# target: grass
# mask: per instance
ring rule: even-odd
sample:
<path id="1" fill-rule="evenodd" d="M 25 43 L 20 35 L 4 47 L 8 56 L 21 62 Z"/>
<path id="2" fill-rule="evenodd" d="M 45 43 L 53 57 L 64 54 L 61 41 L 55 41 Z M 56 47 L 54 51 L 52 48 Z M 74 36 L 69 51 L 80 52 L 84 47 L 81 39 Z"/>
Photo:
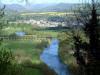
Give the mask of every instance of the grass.
<path id="1" fill-rule="evenodd" d="M 41 60 L 40 59 L 40 55 L 42 52 L 47 43 L 44 41 L 36 41 L 38 40 L 34 41 L 17 41 L 13 40 L 15 41 L 11 40 L 6 40 L 3 42 L 7 45 L 5 45 L 6 47 L 11 49 L 11 50 L 14 54 L 15 58 L 14 62 L 17 64 L 21 64 L 18 66 L 18 68 L 16 68 L 16 70 L 17 71 L 20 72 L 18 75 L 43 75 L 43 73 L 41 69 L 40 68 Z M 22 72 L 21 70 L 19 71 L 17 70 L 20 68 L 20 65 L 24 66 L 25 67 L 21 67 L 22 69 Z M 14 71 L 15 70 L 11 70 Z"/>
<path id="2" fill-rule="evenodd" d="M 39 32 L 38 36 L 46 37 L 50 36 L 53 37 L 57 37 L 57 36 L 59 32 L 51 31 L 52 30 L 47 30 L 45 31 L 39 31 L 38 34 Z"/>
<path id="3" fill-rule="evenodd" d="M 37 69 L 28 68 L 24 68 L 23 71 L 24 71 L 24 75 L 43 75 L 41 70 Z"/>
<path id="4" fill-rule="evenodd" d="M 5 73 L 1 73 L 4 75 L 43 75 L 43 73 L 41 69 L 32 68 L 20 66 L 20 65 L 15 64 L 13 65 L 8 65 Z"/>
<path id="5" fill-rule="evenodd" d="M 16 54 L 14 55 L 20 56 L 21 59 L 24 59 L 24 57 L 27 57 L 28 60 L 28 57 L 31 61 L 35 63 L 35 62 L 39 62 L 39 56 L 43 50 L 43 49 L 45 46 L 45 42 L 39 41 L 38 40 L 34 41 L 20 41 L 16 40 L 18 41 L 13 40 L 15 41 L 11 40 L 6 40 L 8 41 L 4 41 L 6 45 L 6 47 L 12 49 L 10 50 Z M 41 44 L 41 45 L 40 46 L 40 44 Z"/>

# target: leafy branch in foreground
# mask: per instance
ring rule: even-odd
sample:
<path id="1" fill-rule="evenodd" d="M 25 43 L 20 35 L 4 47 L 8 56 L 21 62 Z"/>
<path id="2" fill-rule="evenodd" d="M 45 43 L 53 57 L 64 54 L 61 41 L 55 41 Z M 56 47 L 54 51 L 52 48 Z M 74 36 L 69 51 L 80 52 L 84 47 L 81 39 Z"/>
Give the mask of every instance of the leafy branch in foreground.
<path id="1" fill-rule="evenodd" d="M 3 37 L 3 31 L 2 30 L 5 25 L 4 21 L 5 23 L 4 19 L 3 21 L 4 13 L 5 6 L 1 8 L 0 11 L 0 73 L 1 75 L 5 75 L 6 71 L 7 72 L 9 64 L 10 66 L 12 59 L 13 61 L 13 56 L 11 52 L 7 51 L 7 50 L 4 45 L 2 35 Z"/>
<path id="2" fill-rule="evenodd" d="M 99 75 L 100 71 L 99 72 L 100 68 L 100 27 L 99 18 L 98 18 L 99 16 L 97 7 L 99 3 L 98 2 L 97 0 L 96 1 L 92 0 L 92 3 L 89 3 L 84 6 L 83 9 L 86 9 L 87 6 L 88 10 L 88 11 L 83 10 L 79 10 L 80 16 L 79 14 L 77 18 L 76 16 L 78 22 L 84 23 L 83 24 L 83 29 L 84 33 L 89 40 L 88 42 L 84 42 L 81 38 L 79 34 L 74 36 L 73 39 L 75 40 L 74 42 L 75 48 L 75 52 L 74 56 L 75 56 L 77 61 L 80 66 L 80 67 L 82 70 L 82 74 L 85 75 Z"/>

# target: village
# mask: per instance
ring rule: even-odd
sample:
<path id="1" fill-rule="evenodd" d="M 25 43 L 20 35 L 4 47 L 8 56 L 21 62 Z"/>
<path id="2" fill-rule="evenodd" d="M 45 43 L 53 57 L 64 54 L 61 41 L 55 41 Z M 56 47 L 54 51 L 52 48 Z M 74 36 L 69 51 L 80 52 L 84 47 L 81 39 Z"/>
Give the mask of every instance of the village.
<path id="1" fill-rule="evenodd" d="M 56 26 L 61 25 L 62 27 L 66 27 L 67 25 L 68 24 L 64 22 L 60 23 L 62 22 L 54 22 L 43 20 L 39 20 L 39 21 L 32 19 L 28 19 L 30 20 L 18 20 L 15 22 L 8 22 L 10 23 L 14 23 L 18 24 L 21 23 L 34 24 L 41 27 L 58 27 Z"/>

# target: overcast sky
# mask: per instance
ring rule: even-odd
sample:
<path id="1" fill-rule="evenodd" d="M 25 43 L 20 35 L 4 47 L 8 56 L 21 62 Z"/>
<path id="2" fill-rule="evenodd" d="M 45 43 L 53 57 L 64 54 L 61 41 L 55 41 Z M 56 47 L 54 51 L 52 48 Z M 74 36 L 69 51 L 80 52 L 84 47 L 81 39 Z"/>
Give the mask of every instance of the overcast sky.
<path id="1" fill-rule="evenodd" d="M 79 3 L 81 1 L 79 0 L 29 0 L 29 2 L 33 4 L 37 4 L 50 3 Z M 20 0 L 1 0 L 2 3 L 9 4 L 15 4 L 13 3 L 17 4 L 15 3 L 20 4 L 25 4 L 25 2 L 20 2 Z"/>

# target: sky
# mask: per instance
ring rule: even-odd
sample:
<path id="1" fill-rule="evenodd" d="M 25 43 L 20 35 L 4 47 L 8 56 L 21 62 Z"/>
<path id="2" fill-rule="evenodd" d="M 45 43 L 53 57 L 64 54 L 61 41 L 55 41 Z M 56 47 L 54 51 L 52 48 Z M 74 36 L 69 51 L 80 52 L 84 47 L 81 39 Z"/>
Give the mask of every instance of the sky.
<path id="1" fill-rule="evenodd" d="M 81 1 L 79 0 L 29 0 L 29 3 L 33 4 L 37 4 L 50 3 L 79 3 Z M 21 0 L 1 0 L 2 3 L 7 4 L 25 4 L 25 1 Z"/>

